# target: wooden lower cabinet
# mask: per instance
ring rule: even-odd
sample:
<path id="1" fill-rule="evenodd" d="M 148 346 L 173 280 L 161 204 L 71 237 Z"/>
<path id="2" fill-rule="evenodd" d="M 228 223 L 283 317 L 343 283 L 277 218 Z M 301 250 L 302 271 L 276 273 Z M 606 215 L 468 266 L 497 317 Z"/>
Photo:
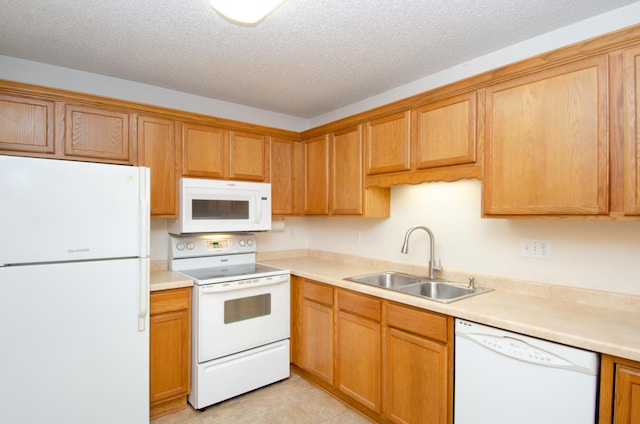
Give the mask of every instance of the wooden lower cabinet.
<path id="1" fill-rule="evenodd" d="M 190 343 L 191 321 L 191 287 L 151 292 L 150 298 L 150 367 L 149 371 L 150 387 L 149 393 L 150 401 L 150 419 L 177 411 L 186 407 L 190 384 Z"/>
<path id="2" fill-rule="evenodd" d="M 328 286 L 317 284 L 307 280 L 302 280 L 302 305 L 301 312 L 302 316 L 301 359 L 301 367 L 325 382 L 333 385 L 333 289 Z"/>
<path id="3" fill-rule="evenodd" d="M 381 323 L 381 300 L 347 291 L 338 289 L 337 294 L 336 329 L 336 351 L 335 355 L 336 377 L 336 387 L 342 392 L 367 408 L 377 413 L 381 413 Z"/>
<path id="4" fill-rule="evenodd" d="M 379 423 L 448 424 L 453 423 L 453 317 L 448 316 L 388 301 L 375 297 L 293 276 L 292 281 L 292 361 L 302 375 L 372 419 Z"/>
<path id="5" fill-rule="evenodd" d="M 635 424 L 640 423 L 640 363 L 626 359 L 618 358 L 607 355 L 602 355 L 601 362 L 599 424 Z"/>

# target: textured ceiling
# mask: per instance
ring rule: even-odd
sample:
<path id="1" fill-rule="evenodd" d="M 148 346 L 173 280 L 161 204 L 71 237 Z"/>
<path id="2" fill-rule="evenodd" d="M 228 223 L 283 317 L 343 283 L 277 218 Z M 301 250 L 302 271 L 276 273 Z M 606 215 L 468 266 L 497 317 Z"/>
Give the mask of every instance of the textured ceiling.
<path id="1" fill-rule="evenodd" d="M 0 0 L 0 54 L 116 77 L 305 118 L 315 117 L 518 42 L 637 1 L 630 0 L 289 0 L 255 27 L 238 26 L 226 21 L 213 11 L 207 0 Z"/>

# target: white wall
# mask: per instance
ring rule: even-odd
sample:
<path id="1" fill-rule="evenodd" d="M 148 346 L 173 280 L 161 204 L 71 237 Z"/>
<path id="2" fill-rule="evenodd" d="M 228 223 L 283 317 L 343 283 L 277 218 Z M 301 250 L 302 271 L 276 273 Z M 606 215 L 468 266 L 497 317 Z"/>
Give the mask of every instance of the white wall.
<path id="1" fill-rule="evenodd" d="M 400 253 L 405 232 L 411 225 L 426 225 L 434 232 L 436 260 L 441 259 L 443 267 L 453 270 L 505 276 L 514 278 L 640 295 L 640 222 L 481 219 L 481 183 L 477 180 L 464 180 L 453 183 L 428 183 L 412 186 L 400 186 L 391 188 L 391 217 L 387 219 L 370 219 L 355 217 L 312 217 L 285 219 L 286 227 L 284 231 L 258 234 L 258 244 L 260 251 L 271 251 L 303 247 L 402 262 L 425 265 L 425 273 L 429 253 L 427 233 L 417 230 L 411 236 L 408 256 Z M 520 256 L 521 239 L 551 240 L 551 259 L 528 258 Z"/>

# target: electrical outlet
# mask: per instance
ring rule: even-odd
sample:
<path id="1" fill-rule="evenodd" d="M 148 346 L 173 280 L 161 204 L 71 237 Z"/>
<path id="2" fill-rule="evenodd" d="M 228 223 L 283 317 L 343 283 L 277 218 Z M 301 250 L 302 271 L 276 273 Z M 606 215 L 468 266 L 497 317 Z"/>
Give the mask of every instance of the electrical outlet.
<path id="1" fill-rule="evenodd" d="M 551 258 L 551 241 L 549 240 L 521 239 L 521 256 L 526 257 L 549 259 Z"/>

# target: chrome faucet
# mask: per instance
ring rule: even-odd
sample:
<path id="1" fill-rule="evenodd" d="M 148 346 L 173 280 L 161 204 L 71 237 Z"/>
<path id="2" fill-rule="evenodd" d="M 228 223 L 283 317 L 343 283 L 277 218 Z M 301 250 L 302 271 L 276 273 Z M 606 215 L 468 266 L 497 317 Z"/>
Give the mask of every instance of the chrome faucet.
<path id="1" fill-rule="evenodd" d="M 406 254 L 408 253 L 408 246 L 409 238 L 412 232 L 417 229 L 421 229 L 425 230 L 428 234 L 430 239 L 430 258 L 428 263 L 429 279 L 435 279 L 435 271 L 442 271 L 442 267 L 440 262 L 435 266 L 434 253 L 434 238 L 433 234 L 430 229 L 425 226 L 412 226 L 406 233 L 404 237 L 404 241 L 401 249 L 401 253 Z"/>

